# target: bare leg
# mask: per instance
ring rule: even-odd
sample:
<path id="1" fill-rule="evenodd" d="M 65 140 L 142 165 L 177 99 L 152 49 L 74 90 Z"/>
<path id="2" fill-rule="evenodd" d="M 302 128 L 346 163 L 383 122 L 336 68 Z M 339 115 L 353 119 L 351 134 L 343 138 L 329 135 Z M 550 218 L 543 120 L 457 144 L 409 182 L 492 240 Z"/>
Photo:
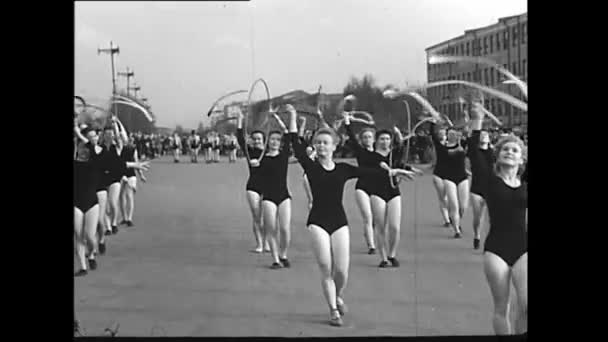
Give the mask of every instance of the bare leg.
<path id="1" fill-rule="evenodd" d="M 480 227 L 483 210 L 484 205 L 485 207 L 485 202 L 483 198 L 477 194 L 471 193 L 471 200 L 473 211 L 473 227 L 475 238 L 480 239 Z"/>
<path id="2" fill-rule="evenodd" d="M 400 238 L 401 210 L 401 196 L 397 196 L 389 201 L 386 208 L 386 213 L 388 229 L 388 258 L 395 258 L 399 245 Z"/>
<path id="3" fill-rule="evenodd" d="M 121 186 L 119 182 L 117 182 L 110 185 L 108 193 L 108 201 L 110 212 L 110 218 L 111 222 L 110 223 L 112 227 L 117 226 L 118 222 L 118 215 L 119 205 L 118 205 Z"/>
<path id="4" fill-rule="evenodd" d="M 448 180 L 444 180 L 445 190 L 448 200 L 448 209 L 450 218 L 452 221 L 452 227 L 455 233 L 460 233 L 460 223 L 459 204 L 458 199 L 457 186 L 453 182 Z"/>
<path id="5" fill-rule="evenodd" d="M 337 310 L 336 297 L 336 286 L 332 274 L 332 261 L 331 240 L 329 234 L 319 226 L 313 225 L 309 225 L 309 230 L 311 234 L 312 247 L 321 275 L 321 280 L 322 290 L 330 310 Z"/>
<path id="6" fill-rule="evenodd" d="M 335 231 L 330 237 L 331 241 L 331 248 L 333 259 L 333 266 L 332 268 L 333 278 L 336 290 L 336 297 L 342 299 L 345 288 L 348 280 L 348 276 L 350 256 L 350 241 L 349 230 L 347 226 L 345 226 Z"/>
<path id="7" fill-rule="evenodd" d="M 273 262 L 279 264 L 279 257 L 277 239 L 278 232 L 277 225 L 277 207 L 273 202 L 264 200 L 262 202 L 262 210 L 264 230 L 267 241 L 269 241 L 270 249 Z"/>
<path id="8" fill-rule="evenodd" d="M 84 216 L 82 212 L 74 206 L 74 234 L 76 247 L 76 251 L 81 270 L 87 270 L 87 264 L 85 255 L 86 251 L 85 241 L 84 234 Z"/>
<path id="9" fill-rule="evenodd" d="M 470 192 L 470 188 L 469 181 L 465 180 L 460 183 L 459 183 L 457 187 L 458 192 L 459 212 L 459 216 L 461 220 L 469 207 Z"/>
<path id="10" fill-rule="evenodd" d="M 493 326 L 496 335 L 506 335 L 511 334 L 511 330 L 510 323 L 508 319 L 509 307 L 510 283 L 511 274 L 510 269 L 506 262 L 496 255 L 490 252 L 484 252 L 484 269 L 492 295 L 494 304 L 494 309 Z"/>
<path id="11" fill-rule="evenodd" d="M 372 212 L 376 234 L 376 241 L 381 259 L 381 261 L 388 261 L 387 256 L 387 236 L 386 215 L 386 203 L 380 197 L 373 195 L 370 196 Z"/>
<path id="12" fill-rule="evenodd" d="M 93 260 L 98 252 L 97 227 L 99 220 L 99 205 L 97 204 L 92 207 L 85 213 L 84 220 L 84 237 L 89 247 L 89 258 Z"/>
<path id="13" fill-rule="evenodd" d="M 357 189 L 355 192 L 355 196 L 357 204 L 360 210 L 363 220 L 364 225 L 363 226 L 364 237 L 368 248 L 371 249 L 375 249 L 372 212 L 370 196 L 363 190 Z"/>
<path id="14" fill-rule="evenodd" d="M 99 243 L 101 244 L 105 243 L 105 232 L 110 230 L 108 225 L 106 221 L 107 201 L 107 191 L 100 191 L 96 193 L 98 200 L 99 208 L 98 231 L 99 239 Z"/>
<path id="15" fill-rule="evenodd" d="M 447 207 L 447 199 L 445 191 L 445 187 L 444 183 L 442 179 L 436 176 L 433 176 L 433 183 L 435 188 L 437 192 L 438 197 L 440 206 L 440 211 L 444 221 L 444 223 L 449 223 L 449 215 Z"/>
<path id="16" fill-rule="evenodd" d="M 513 265 L 512 272 L 512 278 L 518 301 L 517 317 L 515 323 L 515 334 L 522 334 L 527 332 L 528 298 L 527 284 L 528 278 L 527 263 L 527 252 L 520 257 L 520 259 Z"/>
<path id="17" fill-rule="evenodd" d="M 264 240 L 262 235 L 261 216 L 261 199 L 259 194 L 255 192 L 251 191 L 247 191 L 247 200 L 251 211 L 253 222 L 253 231 L 256 242 L 256 247 L 255 251 L 259 253 L 263 251 L 263 247 Z"/>
<path id="18" fill-rule="evenodd" d="M 278 209 L 279 233 L 279 257 L 282 259 L 287 259 L 287 254 L 291 239 L 291 199 L 286 199 L 280 204 Z"/>

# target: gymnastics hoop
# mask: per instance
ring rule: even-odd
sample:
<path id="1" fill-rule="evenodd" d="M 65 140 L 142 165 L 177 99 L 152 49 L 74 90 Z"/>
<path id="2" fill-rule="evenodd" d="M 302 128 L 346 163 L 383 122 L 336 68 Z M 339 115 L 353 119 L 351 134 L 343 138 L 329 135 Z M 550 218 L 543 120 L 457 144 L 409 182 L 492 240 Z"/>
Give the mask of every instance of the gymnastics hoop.
<path id="1" fill-rule="evenodd" d="M 248 93 L 247 107 L 249 110 L 243 121 L 244 121 L 243 126 L 243 131 L 246 137 L 247 133 L 247 124 L 250 116 L 253 111 L 251 103 L 251 98 L 256 85 L 260 82 L 264 85 L 264 88 L 266 92 L 268 104 L 270 106 L 270 102 L 271 98 L 268 86 L 266 82 L 263 78 L 259 78 L 253 82 L 250 88 L 249 95 Z M 260 163 L 265 153 L 268 138 L 266 133 L 264 146 L 261 154 L 259 160 Z M 245 148 L 245 156 L 249 164 L 250 162 L 250 157 L 248 152 L 248 148 Z M 271 107 L 268 111 L 271 112 Z"/>
<path id="2" fill-rule="evenodd" d="M 215 114 L 214 109 L 218 104 L 219 102 L 228 97 L 239 94 L 243 93 L 247 93 L 247 90 L 237 90 L 224 95 L 217 99 L 212 105 L 207 113 L 207 117 L 210 117 L 214 112 Z"/>
<path id="3" fill-rule="evenodd" d="M 434 55 L 429 57 L 428 64 L 437 64 L 455 62 L 467 62 L 477 64 L 482 64 L 490 66 L 498 70 L 498 71 L 509 79 L 509 84 L 516 84 L 522 92 L 527 100 L 528 96 L 527 84 L 508 70 L 497 63 L 489 59 L 481 57 L 455 56 L 443 55 Z"/>

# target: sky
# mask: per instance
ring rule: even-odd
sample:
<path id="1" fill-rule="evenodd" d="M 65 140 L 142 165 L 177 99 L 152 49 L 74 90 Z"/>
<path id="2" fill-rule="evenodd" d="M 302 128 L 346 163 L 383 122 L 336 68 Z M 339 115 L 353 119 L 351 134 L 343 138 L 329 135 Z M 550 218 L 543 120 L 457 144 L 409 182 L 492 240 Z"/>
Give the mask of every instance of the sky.
<path id="1" fill-rule="evenodd" d="M 372 73 L 378 85 L 392 84 L 397 86 L 426 83 L 426 48 L 463 34 L 466 30 L 493 24 L 500 18 L 527 12 L 527 0 L 261 0 L 246 2 L 121 2 L 75 2 L 75 93 L 94 103 L 102 104 L 110 97 L 112 89 L 110 56 L 105 54 L 98 55 L 97 48 L 108 48 L 111 40 L 121 49 L 116 58 L 116 70 L 125 72 L 127 67 L 134 71 L 136 83 L 141 87 L 140 96 L 147 97 L 157 120 L 157 126 L 173 128 L 179 124 L 186 128 L 196 128 L 205 117 L 208 109 L 217 98 L 233 90 L 248 89 L 256 78 L 265 78 L 272 97 L 297 89 L 314 93 L 321 84 L 325 93 L 341 93 L 350 78 Z M 126 78 L 117 78 L 117 88 L 126 89 Z M 255 97 L 262 98 L 263 92 L 256 90 Z"/>

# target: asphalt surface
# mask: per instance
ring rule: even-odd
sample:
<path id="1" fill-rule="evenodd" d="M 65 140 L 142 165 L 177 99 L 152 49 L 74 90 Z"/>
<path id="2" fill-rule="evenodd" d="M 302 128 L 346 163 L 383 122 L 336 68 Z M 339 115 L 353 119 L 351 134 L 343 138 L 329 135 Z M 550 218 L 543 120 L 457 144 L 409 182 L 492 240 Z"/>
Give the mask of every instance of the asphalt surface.
<path id="1" fill-rule="evenodd" d="M 291 269 L 269 270 L 272 261 L 269 254 L 256 254 L 249 252 L 254 246 L 250 214 L 244 195 L 247 171 L 244 159 L 230 165 L 224 156 L 221 164 L 190 164 L 188 157 L 175 165 L 169 157 L 153 161 L 147 184 L 139 183 L 134 219 L 135 227 L 122 226 L 118 235 L 108 237 L 108 252 L 98 258 L 99 268 L 85 277 L 75 278 L 75 313 L 87 335 L 101 335 L 106 327 L 119 327 L 117 336 L 281 336 L 288 337 L 488 335 L 492 334 L 492 304 L 490 292 L 483 271 L 481 250 L 473 251 L 472 213 L 470 208 L 463 221 L 463 238 L 455 241 L 451 229 L 442 227 L 436 195 L 429 175 L 401 184 L 402 200 L 402 232 L 399 252 L 400 268 L 378 269 L 379 255 L 368 255 L 363 236 L 362 221 L 354 199 L 354 179 L 346 185 L 344 203 L 351 231 L 351 265 L 345 300 L 350 310 L 343 327 L 328 326 L 329 311 L 321 291 L 319 272 L 310 247 L 310 239 L 305 226 L 307 211 L 300 164 L 290 164 L 288 185 L 292 195 L 292 242 L 289 254 Z"/>

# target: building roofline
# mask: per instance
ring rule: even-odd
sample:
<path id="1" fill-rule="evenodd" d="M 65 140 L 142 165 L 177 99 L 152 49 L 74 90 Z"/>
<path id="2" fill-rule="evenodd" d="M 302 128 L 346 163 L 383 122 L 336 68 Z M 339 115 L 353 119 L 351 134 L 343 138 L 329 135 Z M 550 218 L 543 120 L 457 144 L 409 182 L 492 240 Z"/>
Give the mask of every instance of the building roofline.
<path id="1" fill-rule="evenodd" d="M 448 44 L 452 42 L 463 38 L 470 34 L 476 33 L 502 24 L 510 20 L 518 17 L 527 16 L 527 12 L 521 14 L 505 17 L 499 18 L 497 22 L 489 25 L 473 29 L 465 30 L 463 35 L 458 36 L 439 43 L 429 47 L 424 50 L 427 52 L 440 46 Z"/>

